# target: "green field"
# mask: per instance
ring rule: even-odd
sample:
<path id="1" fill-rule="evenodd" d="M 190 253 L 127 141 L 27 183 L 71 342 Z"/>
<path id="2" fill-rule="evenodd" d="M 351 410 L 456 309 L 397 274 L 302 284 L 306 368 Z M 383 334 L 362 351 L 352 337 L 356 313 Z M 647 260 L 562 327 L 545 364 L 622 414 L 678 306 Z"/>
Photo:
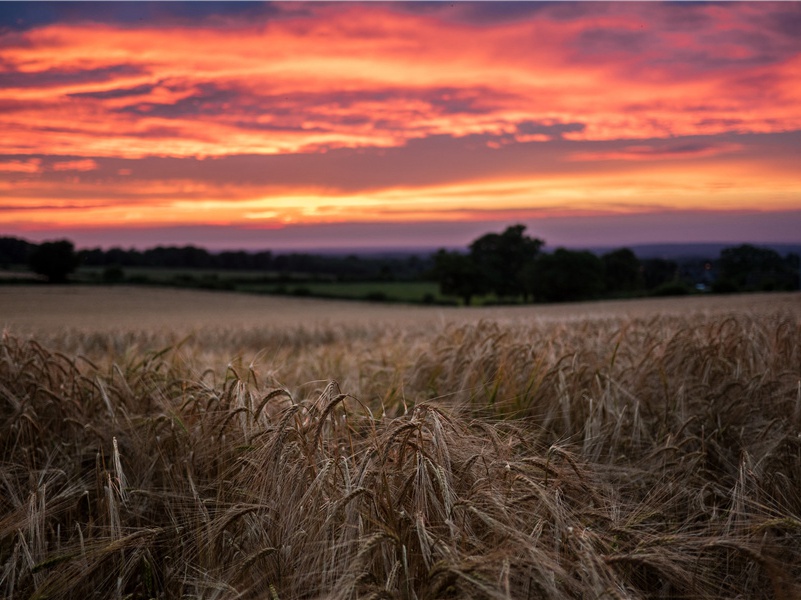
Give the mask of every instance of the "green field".
<path id="1" fill-rule="evenodd" d="M 485 308 L 430 307 L 140 287 L 10 286 L 0 289 L 0 444 L 0 596 L 11 598 L 395 598 L 399 599 L 496 598 L 745 598 L 789 600 L 801 596 L 801 300 L 798 293 Z"/>
<path id="2" fill-rule="evenodd" d="M 121 269 L 125 279 L 150 281 L 158 283 L 165 283 L 187 281 L 208 281 L 215 280 L 241 282 L 256 281 L 262 281 L 266 279 L 275 279 L 279 277 L 279 273 L 275 272 L 216 269 L 159 268 L 149 267 L 125 267 Z M 73 279 L 80 282 L 97 282 L 102 280 L 104 272 L 108 270 L 103 267 L 80 267 L 74 274 Z M 290 274 L 291 277 L 302 278 L 309 277 L 305 273 Z"/>
<path id="3" fill-rule="evenodd" d="M 456 299 L 440 294 L 438 283 L 422 281 L 373 281 L 341 282 L 321 276 L 312 277 L 302 273 L 282 274 L 275 272 L 141 268 L 124 268 L 122 283 L 127 282 L 139 284 L 145 283 L 193 288 L 219 289 L 249 293 L 286 295 L 396 302 L 427 303 L 458 303 Z M 102 282 L 105 269 L 84 267 L 77 272 L 74 278 L 77 282 L 92 283 Z"/>
<path id="4" fill-rule="evenodd" d="M 304 282 L 294 284 L 290 283 L 242 285 L 238 286 L 238 291 L 262 293 L 275 293 L 295 295 L 306 295 L 320 297 L 356 299 L 379 301 L 412 302 L 417 303 L 449 302 L 456 303 L 454 299 L 442 295 L 439 291 L 438 283 L 432 282 Z"/>

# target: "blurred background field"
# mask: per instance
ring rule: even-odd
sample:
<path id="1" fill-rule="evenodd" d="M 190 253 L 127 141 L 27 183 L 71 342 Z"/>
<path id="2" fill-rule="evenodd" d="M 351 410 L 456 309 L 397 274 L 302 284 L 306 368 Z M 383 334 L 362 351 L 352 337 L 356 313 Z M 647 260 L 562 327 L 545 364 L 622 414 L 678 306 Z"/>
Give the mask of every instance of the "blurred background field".
<path id="1" fill-rule="evenodd" d="M 444 321 L 468 322 L 484 319 L 514 320 L 649 317 L 672 314 L 687 315 L 696 313 L 718 315 L 730 312 L 766 313 L 782 310 L 794 313 L 801 312 L 801 296 L 797 293 L 777 293 L 659 298 L 516 306 L 470 307 L 387 305 L 377 302 L 332 301 L 323 299 L 248 295 L 221 291 L 204 291 L 132 286 L 20 286 L 0 287 L 0 325 L 18 333 L 52 334 L 58 331 L 81 330 L 86 332 L 160 329 L 167 336 L 170 332 L 163 328 L 168 325 L 180 333 L 207 328 L 242 326 L 256 329 L 260 327 L 276 328 L 319 325 L 327 323 L 334 325 L 408 325 Z"/>

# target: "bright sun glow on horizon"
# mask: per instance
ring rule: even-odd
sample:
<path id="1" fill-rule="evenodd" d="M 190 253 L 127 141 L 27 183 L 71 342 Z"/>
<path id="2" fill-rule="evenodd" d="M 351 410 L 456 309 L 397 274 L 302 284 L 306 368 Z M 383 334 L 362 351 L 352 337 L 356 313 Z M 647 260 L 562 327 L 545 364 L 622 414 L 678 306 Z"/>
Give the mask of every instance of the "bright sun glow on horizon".
<path id="1" fill-rule="evenodd" d="M 721 229 L 697 233 L 698 241 L 718 241 L 740 235 L 752 215 L 775 215 L 774 222 L 801 224 L 801 37 L 801 3 L 660 4 L 654 3 L 311 3 L 214 5 L 155 2 L 133 15 L 131 6 L 108 3 L 47 4 L 10 2 L 0 25 L 0 232 L 32 239 L 78 236 L 78 242 L 109 244 L 91 233 L 196 227 L 201 245 L 205 230 L 228 231 L 232 248 L 243 231 L 263 230 L 263 245 L 302 243 L 310 228 L 328 228 L 325 239 L 337 246 L 336 228 L 360 223 L 393 229 L 406 223 L 408 246 L 458 242 L 449 224 L 490 226 L 518 222 L 547 229 L 549 220 L 575 219 L 601 226 L 617 215 L 650 227 L 653 242 L 682 238 L 681 219 L 653 219 L 660 214 L 721 213 Z M 773 241 L 801 243 L 801 232 L 793 240 L 788 226 Z M 610 243 L 621 241 L 618 228 L 609 228 Z"/>

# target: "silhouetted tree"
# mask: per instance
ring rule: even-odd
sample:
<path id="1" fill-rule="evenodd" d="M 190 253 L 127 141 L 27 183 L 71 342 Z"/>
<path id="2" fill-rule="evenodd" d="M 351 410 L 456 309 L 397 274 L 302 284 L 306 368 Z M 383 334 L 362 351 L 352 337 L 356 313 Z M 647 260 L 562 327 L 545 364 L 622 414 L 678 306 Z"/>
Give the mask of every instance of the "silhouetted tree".
<path id="1" fill-rule="evenodd" d="M 550 302 L 571 301 L 596 298 L 604 291 L 603 263 L 595 254 L 585 251 L 572 251 L 560 248 L 551 254 L 542 254 L 534 262 L 532 267 L 528 272 L 528 285 L 535 299 Z"/>
<path id="2" fill-rule="evenodd" d="M 445 295 L 461 297 L 465 305 L 470 305 L 473 296 L 479 294 L 486 293 L 487 289 L 480 277 L 475 264 L 470 256 L 456 252 L 451 252 L 441 249 L 434 256 L 434 272 L 436 279 L 439 283 L 440 292 Z"/>
<path id="3" fill-rule="evenodd" d="M 678 266 L 675 261 L 658 258 L 653 258 L 642 261 L 644 283 L 646 288 L 650 290 L 658 287 L 664 284 L 672 282 L 677 279 L 678 271 Z"/>
<path id="4" fill-rule="evenodd" d="M 719 262 L 719 287 L 724 284 L 729 284 L 741 290 L 760 290 L 795 289 L 796 274 L 789 260 L 785 261 L 776 251 L 747 244 L 725 249 L 721 251 Z"/>
<path id="5" fill-rule="evenodd" d="M 500 297 L 512 297 L 521 295 L 527 298 L 527 288 L 524 282 L 524 270 L 535 258 L 544 244 L 542 240 L 523 235 L 526 228 L 523 224 L 508 227 L 502 234 L 490 233 L 476 239 L 470 246 L 470 256 L 476 268 L 478 276 L 488 290 Z"/>
<path id="6" fill-rule="evenodd" d="M 28 264 L 30 255 L 36 246 L 24 240 L 12 237 L 0 237 L 0 266 L 7 267 L 14 264 L 19 265 Z"/>
<path id="7" fill-rule="evenodd" d="M 785 258 L 785 264 L 792 274 L 790 278 L 790 290 L 796 290 L 801 289 L 801 256 L 796 253 L 789 253 Z"/>
<path id="8" fill-rule="evenodd" d="M 146 250 L 143 254 L 144 261 L 147 266 L 184 268 L 213 268 L 217 266 L 214 258 L 204 249 L 193 246 L 175 247 L 165 247 L 159 246 L 155 248 Z"/>
<path id="9" fill-rule="evenodd" d="M 79 262 L 72 243 L 66 240 L 41 243 L 34 249 L 30 256 L 29 263 L 31 270 L 38 274 L 45 276 L 49 282 L 54 283 L 65 282 L 69 274 L 75 270 Z"/>
<path id="10" fill-rule="evenodd" d="M 602 255 L 601 260 L 603 264 L 606 292 L 632 292 L 641 289 L 643 285 L 642 265 L 632 250 L 628 248 L 622 248 Z"/>

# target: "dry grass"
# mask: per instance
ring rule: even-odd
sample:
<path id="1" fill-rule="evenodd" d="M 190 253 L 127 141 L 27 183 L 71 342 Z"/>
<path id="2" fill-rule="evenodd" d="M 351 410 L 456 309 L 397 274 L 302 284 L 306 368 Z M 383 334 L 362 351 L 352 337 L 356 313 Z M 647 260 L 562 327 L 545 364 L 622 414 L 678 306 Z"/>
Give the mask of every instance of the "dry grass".
<path id="1" fill-rule="evenodd" d="M 432 313 L 392 324 L 377 318 L 336 324 L 315 321 L 249 328 L 225 323 L 111 333 L 84 327 L 3 336 L 0 352 L 0 596 L 12 598 L 405 598 L 795 598 L 801 596 L 801 325 L 796 294 L 787 304 L 650 312 L 637 305 L 592 316 L 500 313 L 483 320 Z"/>

